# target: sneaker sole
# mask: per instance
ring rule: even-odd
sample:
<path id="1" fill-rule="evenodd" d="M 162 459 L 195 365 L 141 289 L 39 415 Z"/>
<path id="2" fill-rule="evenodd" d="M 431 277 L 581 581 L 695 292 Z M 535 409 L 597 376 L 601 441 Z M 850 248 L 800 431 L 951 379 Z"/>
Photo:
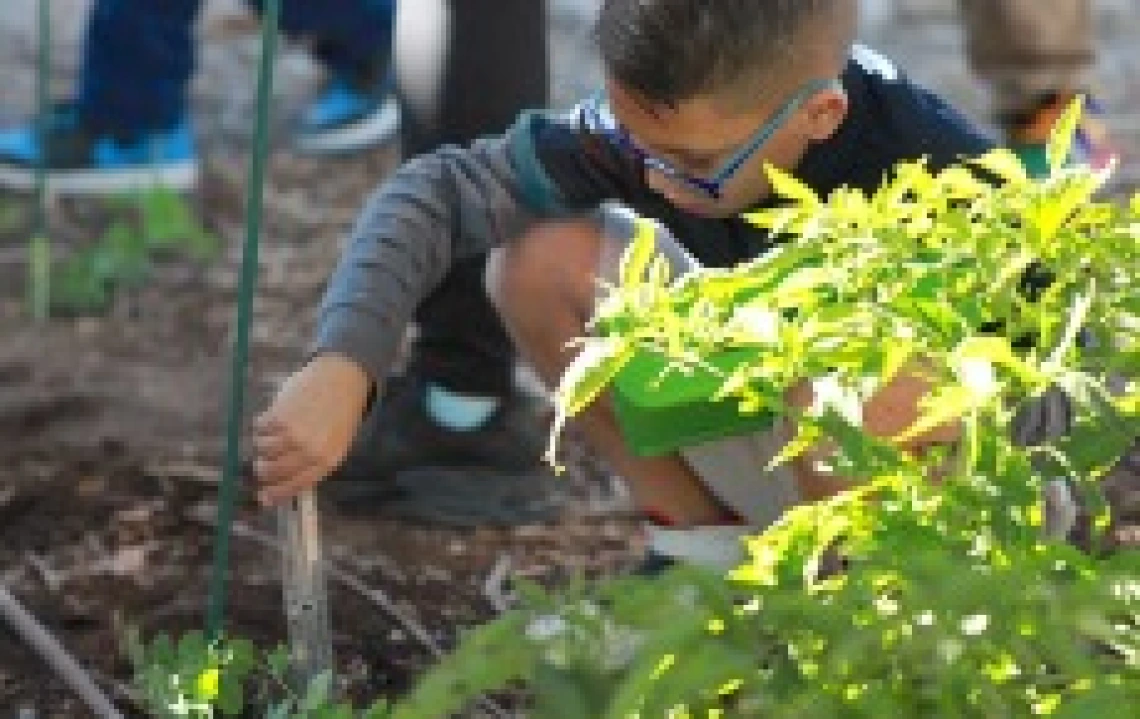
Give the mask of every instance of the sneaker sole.
<path id="1" fill-rule="evenodd" d="M 192 190 L 198 182 L 199 168 L 196 160 L 181 163 L 150 167 L 110 170 L 75 170 L 50 172 L 46 177 L 46 188 L 50 192 L 62 195 L 103 195 L 146 190 L 157 186 L 176 191 Z M 16 190 L 34 190 L 36 182 L 36 172 L 32 169 L 0 166 L 0 186 Z"/>
<path id="2" fill-rule="evenodd" d="M 312 154 L 331 154 L 353 151 L 384 143 L 395 139 L 401 125 L 401 114 L 399 104 L 396 100 L 390 99 L 376 112 L 352 124 L 333 130 L 314 135 L 298 135 L 295 140 L 296 150 Z"/>

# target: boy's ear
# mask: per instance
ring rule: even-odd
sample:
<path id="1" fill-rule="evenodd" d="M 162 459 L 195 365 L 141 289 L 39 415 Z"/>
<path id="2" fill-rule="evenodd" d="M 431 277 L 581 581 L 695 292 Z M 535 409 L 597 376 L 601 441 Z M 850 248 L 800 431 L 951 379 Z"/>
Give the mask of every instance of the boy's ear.
<path id="1" fill-rule="evenodd" d="M 846 93 L 838 89 L 828 89 L 818 93 L 807 101 L 804 106 L 805 127 L 804 131 L 809 141 L 822 141 L 828 139 L 839 129 L 847 115 L 849 107 L 849 101 Z"/>

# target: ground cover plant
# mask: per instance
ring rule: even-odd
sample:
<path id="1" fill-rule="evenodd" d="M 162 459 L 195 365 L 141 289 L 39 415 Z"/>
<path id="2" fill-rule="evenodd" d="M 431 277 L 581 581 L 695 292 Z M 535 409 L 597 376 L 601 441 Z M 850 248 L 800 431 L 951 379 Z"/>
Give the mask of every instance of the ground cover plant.
<path id="1" fill-rule="evenodd" d="M 105 229 L 94 241 L 74 251 L 53 266 L 46 243 L 33 247 L 28 292 L 30 298 L 44 296 L 51 311 L 67 314 L 104 312 L 117 291 L 136 289 L 145 282 L 156 258 L 184 257 L 199 263 L 213 259 L 219 251 L 220 241 L 198 221 L 190 204 L 175 192 L 159 187 L 152 187 L 129 196 L 114 198 L 109 204 L 109 220 Z M 34 307 L 44 300 L 29 302 Z"/>
<path id="2" fill-rule="evenodd" d="M 728 576 L 684 567 L 654 578 L 629 577 L 552 595 L 524 586 L 522 606 L 469 633 L 458 649 L 390 710 L 394 717 L 446 717 L 482 693 L 521 686 L 530 690 L 530 717 L 567 717 L 1131 717 L 1140 702 L 1140 558 L 1119 548 L 1119 515 L 1104 487 L 1140 432 L 1140 198 L 1112 204 L 1094 199 L 1107 174 L 1065 164 L 1080 109 L 1072 107 L 1050 145 L 1051 173 L 1032 179 L 1006 150 L 935 173 L 922 162 L 904 163 L 872 196 L 845 188 L 821 198 L 787 174 L 769 169 L 774 189 L 787 202 L 749 217 L 787 239 L 778 249 L 739 267 L 671 278 L 646 236 L 636 241 L 558 393 L 560 424 L 590 404 L 631 364 L 648 355 L 665 358 L 667 376 L 715 376 L 707 401 L 731 400 L 740 411 L 793 417 L 798 433 L 777 461 L 810 461 L 851 481 L 831 499 L 798 507 L 747 544 L 748 559 Z M 859 408 L 877 389 L 901 374 L 920 374 L 929 387 L 918 423 L 888 440 L 863 432 Z M 1059 391 L 1068 398 L 1060 431 L 1036 433 L 1030 443 L 1011 430 L 1034 402 Z M 901 450 L 905 441 L 949 422 L 960 428 L 957 442 L 916 455 Z M 804 409 L 786 402 L 789 389 L 810 381 L 816 399 Z M 715 358 L 733 355 L 729 370 Z"/>

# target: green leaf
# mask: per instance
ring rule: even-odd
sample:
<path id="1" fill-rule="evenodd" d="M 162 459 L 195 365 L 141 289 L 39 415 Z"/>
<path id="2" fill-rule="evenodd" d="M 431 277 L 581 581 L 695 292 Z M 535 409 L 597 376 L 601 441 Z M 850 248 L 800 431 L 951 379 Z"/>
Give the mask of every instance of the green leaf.
<path id="1" fill-rule="evenodd" d="M 581 683 L 591 678 L 577 675 L 568 670 L 542 663 L 535 672 L 534 687 L 536 696 L 533 716 L 542 719 L 579 719 L 583 717 L 595 717 L 599 715 L 600 707 L 592 706 L 589 698 L 591 691 Z M 600 681 L 595 676 L 593 681 Z"/>
<path id="2" fill-rule="evenodd" d="M 893 439 L 896 443 L 906 443 L 944 425 L 958 420 L 977 407 L 978 397 L 974 392 L 964 386 L 944 386 L 936 389 L 920 401 L 921 414 L 915 424 Z"/>
<path id="3" fill-rule="evenodd" d="M 890 382 L 909 361 L 914 357 L 917 348 L 908 341 L 887 338 L 883 359 L 883 363 L 879 377 L 880 387 Z"/>
<path id="4" fill-rule="evenodd" d="M 70 312 L 101 312 L 110 304 L 111 293 L 108 283 L 96 268 L 99 259 L 93 251 L 87 250 L 68 259 L 53 274 L 50 287 L 51 295 L 51 303 L 53 308 Z"/>
<path id="5" fill-rule="evenodd" d="M 954 351 L 955 364 L 960 368 L 962 359 L 984 360 L 990 363 L 1004 368 L 1012 373 L 1022 382 L 1032 387 L 1041 383 L 1044 379 L 1042 373 L 1033 369 L 1015 353 L 1009 339 L 1002 336 L 972 336 L 963 340 Z"/>
<path id="6" fill-rule="evenodd" d="M 589 338 L 564 374 L 557 392 L 558 403 L 568 417 L 574 417 L 590 405 L 635 354 L 635 348 L 628 342 L 618 337 Z"/>
<path id="7" fill-rule="evenodd" d="M 1084 104 L 1083 98 L 1079 97 L 1072 101 L 1053 129 L 1047 147 L 1047 156 L 1051 174 L 1056 175 L 1068 162 L 1072 146 L 1083 114 Z"/>
<path id="8" fill-rule="evenodd" d="M 219 691 L 215 704 L 223 716 L 232 717 L 238 716 L 243 712 L 245 700 L 243 683 L 239 678 L 223 671 L 219 685 Z"/>
<path id="9" fill-rule="evenodd" d="M 180 637 L 177 646 L 177 661 L 179 666 L 186 670 L 192 670 L 196 673 L 198 669 L 205 667 L 209 656 L 209 645 L 202 631 L 192 631 L 184 634 Z"/>
<path id="10" fill-rule="evenodd" d="M 1037 230 L 1038 249 L 1041 255 L 1047 258 L 1056 255 L 1056 249 L 1053 244 L 1060 230 L 1079 208 L 1086 204 L 1102 184 L 1102 180 L 1098 175 L 1082 174 L 1075 174 L 1038 199 L 1034 208 L 1025 212 L 1025 218 L 1029 224 Z"/>
<path id="11" fill-rule="evenodd" d="M 266 664 L 272 677 L 283 682 L 287 679 L 290 670 L 291 662 L 291 657 L 289 648 L 284 645 L 280 645 L 266 655 Z"/>
<path id="12" fill-rule="evenodd" d="M 797 424 L 796 434 L 769 462 L 766 469 L 770 471 L 798 457 L 821 441 L 824 435 L 821 429 L 816 425 L 802 421 Z"/>
<path id="13" fill-rule="evenodd" d="M 764 168 L 769 182 L 775 195 L 794 202 L 805 208 L 814 208 L 820 205 L 819 197 L 813 190 L 790 174 L 770 164 L 766 164 Z"/>
<path id="14" fill-rule="evenodd" d="M 1061 704 L 1056 712 L 1051 715 L 1052 719 L 1133 719 L 1136 715 L 1135 692 L 1130 692 L 1120 687 L 1107 686 L 1102 679 L 1096 688 Z"/>
<path id="15" fill-rule="evenodd" d="M 1005 182 L 1017 185 L 1024 185 L 1030 180 L 1025 168 L 1017 154 L 1008 148 L 996 148 L 973 160 L 972 163 L 993 174 Z"/>
<path id="16" fill-rule="evenodd" d="M 382 698 L 372 703 L 362 714 L 360 719 L 388 719 L 391 713 L 391 707 L 386 699 Z"/>
<path id="17" fill-rule="evenodd" d="M 531 617 L 522 611 L 513 611 L 468 632 L 457 650 L 440 661 L 435 668 L 421 679 L 413 690 L 398 701 L 392 712 L 393 719 L 432 719 L 449 716 L 485 692 L 503 688 L 510 682 L 529 678 L 537 668 L 542 655 L 537 645 L 526 639 Z"/>
<path id="18" fill-rule="evenodd" d="M 150 268 L 150 261 L 144 237 L 129 225 L 123 222 L 116 222 L 110 226 L 99 242 L 97 252 L 102 262 L 99 271 L 105 278 L 114 282 L 137 284 L 145 278 Z"/>
<path id="19" fill-rule="evenodd" d="M 312 712 L 327 705 L 330 701 L 332 684 L 332 675 L 330 671 L 325 671 L 312 678 L 307 687 L 300 708 L 302 712 Z"/>
<path id="20" fill-rule="evenodd" d="M 650 262 L 656 251 L 656 227 L 651 220 L 638 216 L 634 221 L 635 230 L 633 240 L 622 256 L 619 268 L 619 286 L 627 289 L 635 286 L 643 281 Z"/>
<path id="21" fill-rule="evenodd" d="M 564 373 L 555 394 L 556 414 L 550 435 L 551 439 L 546 455 L 549 462 L 556 465 L 557 439 L 568 419 L 577 415 L 589 406 L 610 384 L 614 378 L 635 354 L 635 347 L 628 341 L 615 337 L 604 337 L 587 339 L 578 354 Z"/>

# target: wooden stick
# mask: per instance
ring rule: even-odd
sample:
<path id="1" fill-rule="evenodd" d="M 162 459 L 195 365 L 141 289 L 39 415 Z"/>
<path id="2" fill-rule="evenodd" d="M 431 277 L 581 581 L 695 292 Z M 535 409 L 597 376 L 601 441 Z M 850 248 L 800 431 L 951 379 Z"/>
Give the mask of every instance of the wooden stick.
<path id="1" fill-rule="evenodd" d="M 323 570 L 318 514 L 314 493 L 309 489 L 277 509 L 278 532 L 282 548 L 283 590 L 286 620 L 296 688 L 301 695 L 316 677 L 333 671 L 333 660 L 329 621 L 327 590 Z"/>

